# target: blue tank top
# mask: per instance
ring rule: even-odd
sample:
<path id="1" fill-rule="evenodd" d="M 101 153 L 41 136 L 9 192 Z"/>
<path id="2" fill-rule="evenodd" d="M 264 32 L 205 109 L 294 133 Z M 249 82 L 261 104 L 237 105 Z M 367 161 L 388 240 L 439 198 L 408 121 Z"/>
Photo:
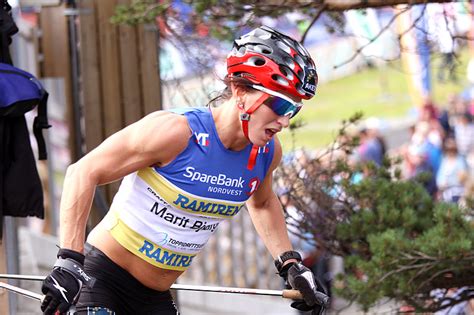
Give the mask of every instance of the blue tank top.
<path id="1" fill-rule="evenodd" d="M 207 108 L 187 108 L 172 110 L 186 117 L 192 133 L 187 146 L 171 163 L 162 167 L 147 167 L 129 175 L 124 178 L 107 217 L 110 232 L 115 239 L 130 251 L 148 262 L 161 268 L 181 271 L 187 268 L 196 254 L 202 249 L 221 221 L 236 215 L 265 178 L 273 158 L 274 146 L 273 138 L 265 147 L 259 148 L 255 167 L 251 170 L 246 168 L 252 145 L 250 144 L 241 151 L 232 151 L 225 148 L 219 138 L 211 111 Z"/>

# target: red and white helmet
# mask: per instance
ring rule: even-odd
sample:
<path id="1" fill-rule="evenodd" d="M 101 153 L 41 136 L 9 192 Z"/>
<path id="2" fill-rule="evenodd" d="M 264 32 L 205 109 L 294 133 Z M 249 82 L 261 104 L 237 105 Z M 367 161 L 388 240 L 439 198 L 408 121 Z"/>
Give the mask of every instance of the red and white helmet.
<path id="1" fill-rule="evenodd" d="M 301 99 L 309 99 L 315 95 L 318 79 L 315 65 L 311 57 L 305 48 L 297 41 L 267 26 L 261 26 L 235 40 L 233 47 L 227 58 L 227 70 L 230 77 L 240 77 L 248 79 L 254 83 L 262 86 L 268 89 Z"/>

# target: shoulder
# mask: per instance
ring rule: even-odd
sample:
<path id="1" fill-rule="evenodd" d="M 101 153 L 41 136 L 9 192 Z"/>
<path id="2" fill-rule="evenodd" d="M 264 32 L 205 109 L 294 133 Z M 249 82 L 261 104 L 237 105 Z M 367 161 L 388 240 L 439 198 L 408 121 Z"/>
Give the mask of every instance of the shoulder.
<path id="1" fill-rule="evenodd" d="M 137 124 L 139 125 L 141 131 L 145 134 L 151 132 L 158 138 L 172 138 L 175 140 L 184 139 L 188 139 L 191 134 L 188 122 L 186 117 L 182 115 L 170 112 L 164 111 L 158 111 L 150 114 L 141 119 Z M 161 133 L 155 133 L 159 131 Z"/>
<path id="2" fill-rule="evenodd" d="M 154 151 L 160 158 L 160 162 L 165 162 L 171 160 L 175 157 L 187 147 L 190 138 L 192 134 L 186 117 L 182 115 L 165 111 L 157 111 L 146 116 L 139 121 L 133 124 L 133 135 L 130 140 L 135 142 L 136 145 L 146 147 L 146 151 Z"/>
<path id="3" fill-rule="evenodd" d="M 165 124 L 176 124 L 176 127 L 179 128 L 187 127 L 187 118 L 183 114 L 170 111 L 159 110 L 161 111 L 156 111 L 149 114 L 141 119 L 146 123 L 156 124 L 157 126 Z"/>

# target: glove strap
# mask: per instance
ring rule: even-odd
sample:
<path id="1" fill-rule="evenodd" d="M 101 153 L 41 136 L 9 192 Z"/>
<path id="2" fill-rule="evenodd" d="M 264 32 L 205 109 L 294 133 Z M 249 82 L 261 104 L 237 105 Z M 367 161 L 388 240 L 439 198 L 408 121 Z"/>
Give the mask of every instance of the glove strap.
<path id="1" fill-rule="evenodd" d="M 279 274 L 281 275 L 283 266 L 286 261 L 291 259 L 295 259 L 299 262 L 303 261 L 301 256 L 298 252 L 294 251 L 286 251 L 279 255 L 274 261 L 275 266 Z"/>
<path id="2" fill-rule="evenodd" d="M 61 258 L 65 259 L 69 258 L 73 259 L 78 262 L 82 265 L 84 265 L 85 257 L 82 253 L 69 249 L 64 248 L 60 248 L 57 254 L 57 258 Z"/>
<path id="3" fill-rule="evenodd" d="M 91 289 L 95 281 L 95 278 L 93 278 L 87 275 L 84 271 L 82 266 L 76 261 L 70 258 L 64 259 L 60 257 L 56 262 L 53 268 L 59 268 L 69 273 L 76 279 L 80 282 L 81 287 L 83 283 L 84 284 Z"/>

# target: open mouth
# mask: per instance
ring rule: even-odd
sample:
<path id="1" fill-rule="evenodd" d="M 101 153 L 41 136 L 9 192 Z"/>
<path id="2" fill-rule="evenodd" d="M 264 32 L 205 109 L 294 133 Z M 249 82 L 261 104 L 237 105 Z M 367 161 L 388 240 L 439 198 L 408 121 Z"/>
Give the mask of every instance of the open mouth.
<path id="1" fill-rule="evenodd" d="M 265 131 L 267 136 L 271 137 L 270 138 L 274 136 L 275 134 L 279 132 L 279 130 L 275 129 L 266 129 Z"/>

